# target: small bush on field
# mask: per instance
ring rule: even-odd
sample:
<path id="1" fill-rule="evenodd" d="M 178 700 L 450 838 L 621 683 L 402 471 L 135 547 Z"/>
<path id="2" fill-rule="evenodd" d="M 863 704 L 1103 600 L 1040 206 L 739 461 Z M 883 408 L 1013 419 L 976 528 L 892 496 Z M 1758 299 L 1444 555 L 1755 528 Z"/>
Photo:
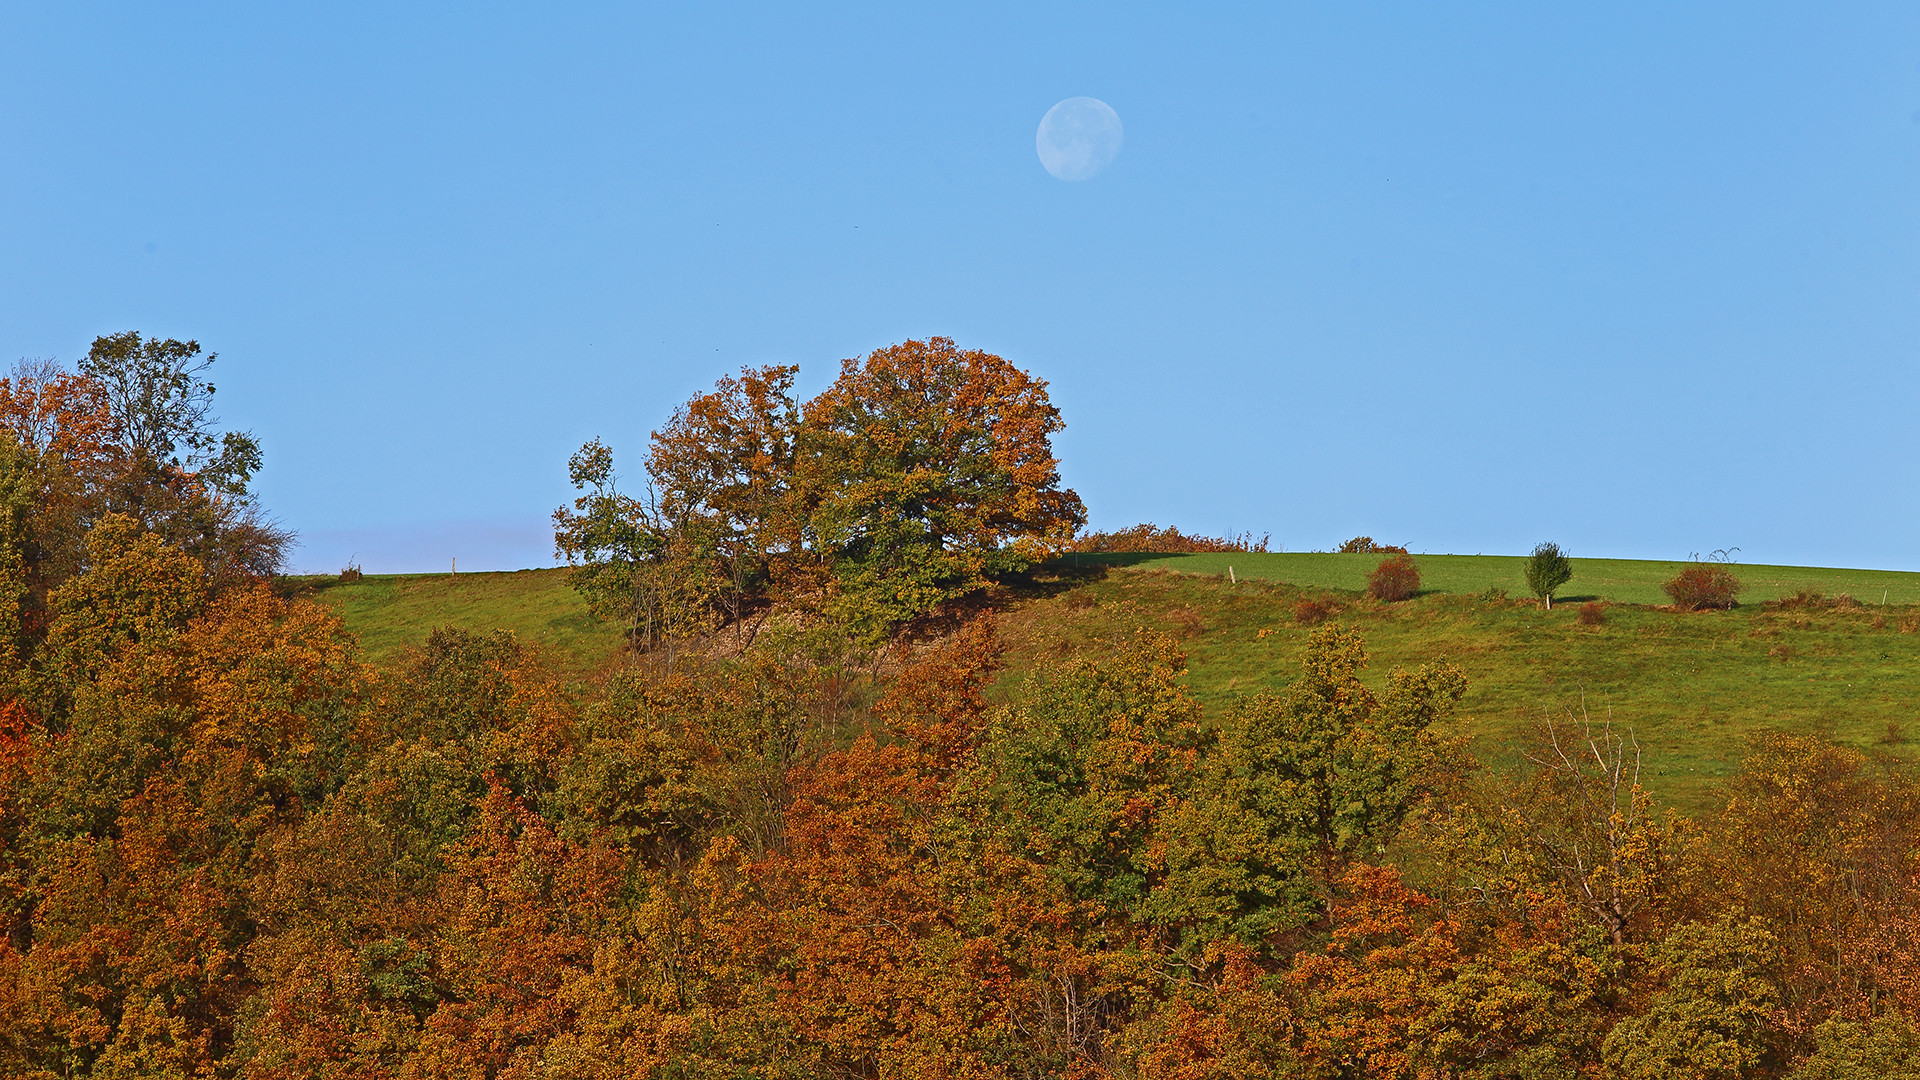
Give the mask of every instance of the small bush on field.
<path id="1" fill-rule="evenodd" d="M 1175 626 L 1176 636 L 1183 637 L 1197 636 L 1205 630 L 1204 620 L 1199 611 L 1190 605 L 1176 610 L 1169 615 L 1170 620 Z"/>
<path id="2" fill-rule="evenodd" d="M 1802 589 L 1793 594 L 1764 604 L 1764 608 L 1786 611 L 1850 611 L 1859 609 L 1863 605 L 1849 594 L 1843 593 L 1833 597 L 1828 597 L 1818 591 Z"/>
<path id="3" fill-rule="evenodd" d="M 1897 721 L 1889 720 L 1886 724 L 1885 730 L 1879 741 L 1886 745 L 1896 745 L 1904 743 L 1907 739 L 1903 728 Z"/>
<path id="4" fill-rule="evenodd" d="M 1337 549 L 1340 554 L 1407 554 L 1406 548 L 1401 546 L 1377 544 L 1371 536 L 1359 536 L 1345 542 Z"/>
<path id="5" fill-rule="evenodd" d="M 1403 553 L 1394 555 L 1382 561 L 1368 577 L 1367 594 L 1381 601 L 1395 602 L 1409 599 L 1417 594 L 1420 584 L 1420 577 L 1414 562 L 1408 555 Z"/>
<path id="6" fill-rule="evenodd" d="M 349 561 L 348 565 L 339 572 L 338 578 L 341 583 L 355 583 L 362 580 L 363 574 L 361 567 L 355 561 Z"/>
<path id="7" fill-rule="evenodd" d="M 1732 608 L 1743 586 L 1724 562 L 1696 561 L 1685 566 L 1680 573 L 1663 585 L 1663 589 L 1673 601 L 1675 608 L 1682 611 L 1723 610 Z"/>
<path id="8" fill-rule="evenodd" d="M 1589 601 L 1581 605 L 1577 610 L 1577 618 L 1580 625 L 1587 626 L 1599 626 L 1605 623 L 1605 604 L 1600 601 Z"/>
<path id="9" fill-rule="evenodd" d="M 1770 648 L 1768 652 L 1769 658 L 1783 662 L 1789 661 L 1797 655 L 1797 651 L 1793 646 L 1783 643 Z"/>
<path id="10" fill-rule="evenodd" d="M 1298 624 L 1305 626 L 1316 626 L 1326 621 L 1334 612 L 1334 603 L 1324 600 L 1300 600 L 1293 605 L 1293 617 Z"/>
<path id="11" fill-rule="evenodd" d="M 1084 591 L 1076 591 L 1068 594 L 1063 601 L 1065 607 L 1074 611 L 1082 611 L 1090 609 L 1097 605 L 1096 598 Z"/>
<path id="12" fill-rule="evenodd" d="M 1479 596 L 1482 601 L 1489 602 L 1505 602 L 1508 598 L 1508 591 L 1502 587 L 1490 587 Z"/>

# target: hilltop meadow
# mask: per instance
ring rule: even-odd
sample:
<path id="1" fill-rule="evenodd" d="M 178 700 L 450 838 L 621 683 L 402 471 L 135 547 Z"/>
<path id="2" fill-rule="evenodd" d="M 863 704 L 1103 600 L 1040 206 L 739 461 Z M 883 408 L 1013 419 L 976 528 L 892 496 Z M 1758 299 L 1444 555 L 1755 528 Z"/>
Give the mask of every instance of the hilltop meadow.
<path id="1" fill-rule="evenodd" d="M 1739 565 L 1744 603 L 1728 611 L 1673 613 L 1659 587 L 1685 564 L 1677 562 L 1578 559 L 1576 575 L 1551 612 L 1525 592 L 1521 557 L 1417 555 L 1423 589 L 1412 601 L 1384 605 L 1363 594 L 1377 555 L 1237 553 L 1090 554 L 1058 560 L 1001 594 L 997 611 L 1009 646 L 1008 671 L 994 692 L 1003 697 L 1036 665 L 1090 650 L 1139 624 L 1168 633 L 1188 658 L 1184 685 L 1210 710 L 1291 681 L 1308 631 L 1293 611 L 1302 600 L 1325 602 L 1333 618 L 1362 630 L 1374 659 L 1365 681 L 1377 684 L 1390 669 L 1446 659 L 1466 673 L 1469 688 L 1451 725 L 1491 764 L 1509 767 L 1531 747 L 1546 716 L 1610 718 L 1641 745 L 1648 788 L 1673 805 L 1696 811 L 1712 801 L 1715 781 L 1730 776 L 1758 737 L 1775 731 L 1815 734 L 1847 745 L 1907 756 L 1920 728 L 1920 573 Z M 300 580 L 340 613 L 373 662 L 394 663 L 441 625 L 479 632 L 506 628 L 580 678 L 601 675 L 628 662 L 617 627 L 593 618 L 561 568 L 500 573 L 369 576 L 349 585 L 327 577 Z M 1582 626 L 1577 605 L 1595 599 L 1607 602 L 1603 624 Z"/>

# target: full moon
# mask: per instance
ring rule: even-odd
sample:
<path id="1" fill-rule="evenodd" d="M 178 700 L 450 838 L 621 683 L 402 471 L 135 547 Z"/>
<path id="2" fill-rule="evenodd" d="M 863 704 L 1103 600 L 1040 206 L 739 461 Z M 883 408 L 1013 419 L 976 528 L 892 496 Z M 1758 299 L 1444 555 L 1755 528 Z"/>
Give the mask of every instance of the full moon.
<path id="1" fill-rule="evenodd" d="M 1041 163 L 1052 176 L 1065 181 L 1084 181 L 1098 174 L 1116 158 L 1122 146 L 1123 131 L 1120 119 L 1112 108 L 1098 99 L 1083 96 L 1066 99 L 1053 106 L 1041 120 L 1036 136 L 1036 148 Z"/>

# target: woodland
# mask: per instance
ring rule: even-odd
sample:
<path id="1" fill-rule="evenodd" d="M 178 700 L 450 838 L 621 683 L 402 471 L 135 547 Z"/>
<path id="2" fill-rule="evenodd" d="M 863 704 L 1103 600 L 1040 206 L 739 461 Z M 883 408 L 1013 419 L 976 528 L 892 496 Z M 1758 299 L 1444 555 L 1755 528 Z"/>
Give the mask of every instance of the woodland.
<path id="1" fill-rule="evenodd" d="M 1697 813 L 1655 803 L 1634 735 L 1596 715 L 1547 716 L 1506 765 L 1482 764 L 1448 724 L 1469 686 L 1455 662 L 1372 671 L 1365 636 L 1331 607 L 1303 621 L 1294 670 L 1201 705 L 1178 636 L 1123 619 L 1069 648 L 1016 657 L 1003 608 L 1062 552 L 1257 551 L 1259 542 L 1151 528 L 1095 535 L 1051 448 L 1062 421 L 1042 382 L 1002 358 L 931 337 L 845 361 L 832 387 L 802 403 L 788 366 L 745 370 L 684 404 L 653 434 L 638 487 L 622 487 L 611 447 L 591 441 L 567 463 L 579 496 L 553 518 L 575 587 L 627 642 L 621 661 L 582 675 L 509 633 L 439 628 L 391 662 L 369 661 L 336 613 L 279 574 L 290 541 L 248 491 L 262 454 L 251 434 L 220 431 L 199 345 L 126 333 L 100 339 L 76 371 L 23 364 L 0 394 L 0 1074 L 16 1077 L 322 1078 L 907 1077 L 1241 1078 L 1920 1077 L 1920 779 L 1907 759 L 1800 732 L 1761 736 Z"/>

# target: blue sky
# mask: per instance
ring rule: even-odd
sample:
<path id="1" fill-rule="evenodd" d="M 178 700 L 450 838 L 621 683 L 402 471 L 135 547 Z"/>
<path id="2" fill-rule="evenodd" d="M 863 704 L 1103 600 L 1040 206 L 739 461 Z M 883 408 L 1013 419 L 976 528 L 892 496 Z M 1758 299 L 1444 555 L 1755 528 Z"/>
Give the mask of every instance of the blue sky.
<path id="1" fill-rule="evenodd" d="M 354 554 L 370 572 L 550 564 L 549 511 L 569 497 L 564 461 L 584 439 L 604 436 L 635 478 L 647 436 L 681 400 L 744 364 L 799 362 L 808 392 L 826 385 L 841 358 L 930 333 L 997 352 L 1046 378 L 1068 424 L 1056 447 L 1099 528 L 1149 520 L 1209 532 L 1268 531 L 1285 550 L 1327 548 L 1358 532 L 1432 552 L 1518 552 L 1551 538 L 1581 555 L 1666 558 L 1737 545 L 1741 560 L 1920 569 L 1920 9 L 1912 5 L 1474 5 L 873 7 L 558 5 L 6 5 L 0 11 L 0 356 L 78 358 L 95 335 L 125 329 L 198 340 L 218 352 L 219 412 L 263 439 L 265 503 L 304 537 L 298 567 L 332 571 Z M 1078 94 L 1106 100 L 1126 125 L 1124 152 L 1090 182 L 1055 181 L 1036 160 L 1033 133 L 1049 106 Z"/>

